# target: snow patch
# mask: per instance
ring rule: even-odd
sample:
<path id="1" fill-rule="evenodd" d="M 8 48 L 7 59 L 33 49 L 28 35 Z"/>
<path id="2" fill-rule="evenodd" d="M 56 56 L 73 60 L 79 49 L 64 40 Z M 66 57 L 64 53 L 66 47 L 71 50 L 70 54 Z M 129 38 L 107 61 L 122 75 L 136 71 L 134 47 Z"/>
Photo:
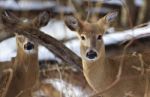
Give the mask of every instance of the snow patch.
<path id="1" fill-rule="evenodd" d="M 88 92 L 87 94 L 86 92 L 79 87 L 77 86 L 73 86 L 73 85 L 66 82 L 62 80 L 58 79 L 47 79 L 43 82 L 45 83 L 52 84 L 58 91 L 62 92 L 65 96 L 66 97 L 88 97 L 88 94 L 87 96 Z"/>

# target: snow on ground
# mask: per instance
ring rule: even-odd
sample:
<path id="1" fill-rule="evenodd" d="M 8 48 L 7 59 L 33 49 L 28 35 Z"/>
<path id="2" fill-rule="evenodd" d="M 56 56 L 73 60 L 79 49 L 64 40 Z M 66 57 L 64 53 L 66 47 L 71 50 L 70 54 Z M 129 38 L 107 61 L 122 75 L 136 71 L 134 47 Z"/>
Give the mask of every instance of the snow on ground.
<path id="1" fill-rule="evenodd" d="M 75 86 L 66 82 L 66 81 L 59 79 L 47 79 L 43 81 L 42 82 L 42 83 L 47 84 L 51 84 L 56 90 L 60 92 L 60 96 L 62 93 L 64 96 L 65 97 L 88 97 L 88 94 L 89 96 L 91 92 L 88 92 L 84 90 L 84 89 L 79 86 Z M 39 90 L 33 93 L 34 97 L 45 97 L 46 96 L 47 97 L 42 90 Z"/>
<path id="2" fill-rule="evenodd" d="M 82 89 L 78 86 L 73 86 L 73 85 L 66 82 L 62 80 L 58 79 L 48 79 L 46 80 L 42 83 L 52 84 L 58 91 L 62 92 L 65 96 L 66 97 L 88 97 L 88 93 Z"/>
<path id="3" fill-rule="evenodd" d="M 124 31 L 120 32 L 113 33 L 105 35 L 104 36 L 103 38 L 106 45 L 118 43 L 119 42 L 126 41 L 135 37 L 141 37 L 146 35 L 150 35 L 150 26 L 146 26 L 146 27 L 129 30 Z M 42 28 L 41 27 L 41 32 L 42 31 L 56 38 L 57 39 L 70 38 L 75 36 L 77 34 L 71 31 L 64 25 L 63 21 L 55 21 L 53 20 L 49 22 L 48 25 Z M 11 59 L 11 57 L 15 57 L 16 55 L 16 47 L 15 40 L 14 38 L 10 38 L 0 43 L 0 61 L 7 61 Z M 43 46 L 39 46 L 39 58 L 40 60 L 47 59 L 55 59 L 57 58 L 44 47 Z M 65 45 L 77 54 L 80 55 L 79 52 L 79 42 L 77 39 L 66 43 Z"/>

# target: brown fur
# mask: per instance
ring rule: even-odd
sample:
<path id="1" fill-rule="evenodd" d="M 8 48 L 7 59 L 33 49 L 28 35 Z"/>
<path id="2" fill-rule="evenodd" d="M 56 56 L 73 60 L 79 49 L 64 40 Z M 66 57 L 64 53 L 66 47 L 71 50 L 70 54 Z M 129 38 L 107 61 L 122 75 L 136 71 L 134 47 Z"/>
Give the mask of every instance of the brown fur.
<path id="1" fill-rule="evenodd" d="M 102 39 L 97 39 L 98 35 L 103 35 L 109 25 L 110 21 L 115 18 L 116 13 L 110 13 L 95 23 L 80 22 L 80 21 L 76 19 L 74 19 L 73 23 L 71 18 L 67 18 L 66 21 L 66 25 L 72 30 L 77 31 L 80 41 L 80 51 L 82 59 L 83 67 L 83 72 L 86 79 L 88 83 L 93 89 L 96 92 L 100 92 L 104 90 L 108 87 L 116 80 L 118 72 L 120 65 L 120 61 L 121 61 L 123 57 L 119 56 L 112 58 L 106 58 L 105 53 L 105 47 Z M 142 54 L 142 57 L 138 55 L 133 56 L 131 55 L 125 55 L 123 63 L 122 73 L 121 74 L 119 82 L 109 89 L 102 94 L 103 97 L 150 97 L 150 90 L 148 82 L 150 81 L 149 74 L 145 72 L 141 74 L 142 70 L 143 70 L 146 71 L 146 69 L 142 69 L 142 64 L 143 66 L 142 61 L 144 61 L 144 68 L 148 68 L 149 66 L 150 61 L 148 57 L 150 54 Z M 94 49 L 98 55 L 96 59 L 92 60 L 90 60 L 86 57 L 86 53 L 92 49 Z M 82 36 L 86 37 L 84 38 L 86 39 L 82 39 Z M 76 29 L 71 29 L 72 28 L 78 28 Z M 70 21 L 72 21 L 71 22 L 67 22 Z M 73 24 L 68 24 L 71 23 Z M 72 26 L 74 27 L 69 27 Z M 137 70 L 140 69 L 141 69 L 141 70 Z"/>
<path id="2" fill-rule="evenodd" d="M 15 59 L 14 63 L 12 67 L 14 71 L 13 70 L 14 74 L 14 77 L 13 75 L 12 81 L 11 83 L 6 97 L 16 97 L 17 95 L 21 95 L 18 97 L 31 97 L 31 92 L 34 86 L 34 84 L 35 86 L 39 77 L 39 73 L 37 72 L 39 72 L 38 57 L 38 51 L 37 46 L 34 42 L 35 47 L 35 51 L 36 52 L 27 54 L 23 48 L 25 40 L 26 40 L 28 39 L 23 36 L 21 37 L 22 41 L 19 40 L 20 37 L 17 34 L 16 38 L 17 38 L 16 42 L 17 40 L 17 55 Z"/>
<path id="3" fill-rule="evenodd" d="M 5 76 L 4 73 L 0 79 L 0 80 L 4 81 L 2 82 L 0 85 L 1 86 L 2 83 L 2 85 L 4 88 L 5 89 L 1 88 L 0 91 L 0 96 L 2 93 L 2 97 L 29 97 L 35 96 L 33 92 L 39 89 L 43 91 L 47 96 L 45 97 L 52 97 L 53 94 L 58 97 L 58 91 L 54 89 L 51 85 L 44 84 L 39 82 L 39 73 L 38 54 L 38 46 L 36 42 L 30 40 L 24 36 L 20 35 L 16 35 L 17 52 L 17 56 L 14 58 L 13 58 L 11 62 L 1 62 L 0 64 L 3 66 L 0 66 L 0 70 L 6 72 Z M 32 20 L 24 19 L 25 20 L 20 19 L 13 14 L 8 12 L 9 18 L 15 18 L 16 22 L 14 25 L 18 25 L 16 26 L 19 27 L 23 29 L 33 28 L 38 29 L 43 26 L 44 26 L 48 23 L 49 19 L 49 14 L 46 12 L 44 12 Z M 33 51 L 30 52 L 26 50 L 25 49 L 24 47 L 27 42 L 31 42 L 34 46 L 34 47 Z M 8 76 L 10 80 L 6 82 L 4 80 L 8 78 Z M 11 68 L 11 70 L 9 69 L 7 68 Z M 10 85 L 8 84 L 10 81 Z M 10 72 L 11 74 L 8 73 Z M 57 93 L 56 95 L 54 94 Z M 8 63 L 8 67 L 7 65 Z M 3 77 L 4 75 L 4 79 Z M 4 85 L 3 83 L 4 82 Z M 54 91 L 51 91 L 52 90 Z M 49 92 L 50 91 L 52 92 Z M 6 96 L 5 95 L 6 93 Z"/>

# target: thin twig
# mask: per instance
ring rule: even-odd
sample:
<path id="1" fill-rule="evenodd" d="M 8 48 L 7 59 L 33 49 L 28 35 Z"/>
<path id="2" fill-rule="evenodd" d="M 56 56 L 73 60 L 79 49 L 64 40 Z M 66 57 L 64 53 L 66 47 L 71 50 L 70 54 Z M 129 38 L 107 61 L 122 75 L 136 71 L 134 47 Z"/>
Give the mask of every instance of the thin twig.
<path id="1" fill-rule="evenodd" d="M 88 21 L 91 13 L 90 12 L 90 6 L 91 8 L 90 0 L 88 0 L 88 7 L 87 16 L 85 21 Z"/>
<path id="2" fill-rule="evenodd" d="M 57 63 L 56 68 L 59 74 L 59 78 L 62 84 L 63 84 L 62 74 L 60 69 L 58 65 Z M 60 97 L 64 96 L 63 95 L 61 91 L 60 93 Z"/>
<path id="3" fill-rule="evenodd" d="M 15 97 L 19 97 L 24 91 L 23 90 L 19 92 Z"/>
<path id="4" fill-rule="evenodd" d="M 140 63 L 141 65 L 141 75 L 144 75 L 145 70 L 144 69 L 144 62 L 142 56 L 142 54 L 137 55 L 139 56 Z"/>
<path id="5" fill-rule="evenodd" d="M 148 97 L 149 91 L 149 77 L 147 73 L 145 81 L 145 90 L 144 97 Z"/>
<path id="6" fill-rule="evenodd" d="M 123 8 L 124 7 L 127 12 L 127 14 L 129 18 L 128 19 L 130 27 L 131 28 L 133 28 L 133 24 L 131 18 L 130 11 L 128 7 L 128 6 L 124 0 L 120 0 L 122 3 Z"/>
<path id="7" fill-rule="evenodd" d="M 150 23 L 150 22 L 145 22 L 147 23 L 143 23 L 138 25 L 134 27 L 134 29 L 138 28 L 149 25 Z"/>
<path id="8" fill-rule="evenodd" d="M 10 68 L 3 71 L 5 73 L 9 73 L 10 74 L 8 80 L 6 84 L 5 90 L 2 94 L 2 97 L 5 97 L 6 95 L 10 84 L 13 76 L 13 70 Z M 7 76 L 6 75 L 6 77 L 7 77 Z"/>

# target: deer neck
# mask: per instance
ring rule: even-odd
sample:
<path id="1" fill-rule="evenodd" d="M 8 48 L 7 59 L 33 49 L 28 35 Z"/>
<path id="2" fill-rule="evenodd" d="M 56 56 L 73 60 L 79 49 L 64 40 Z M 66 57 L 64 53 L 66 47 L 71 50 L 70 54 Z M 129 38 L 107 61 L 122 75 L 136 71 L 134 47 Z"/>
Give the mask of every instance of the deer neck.
<path id="1" fill-rule="evenodd" d="M 14 72 L 12 80 L 6 97 L 16 97 L 16 95 L 17 95 L 24 90 L 22 94 L 20 95 L 25 95 L 29 93 L 31 93 L 30 90 L 31 88 L 31 90 L 37 85 L 39 76 L 39 72 L 38 57 L 38 53 L 36 52 L 29 54 L 31 53 L 27 54 L 24 50 L 21 49 L 23 48 L 17 47 L 18 48 L 17 53 L 17 55 L 15 59 L 14 58 L 13 68 Z M 20 96 L 23 97 L 28 97 L 26 96 Z"/>
<path id="2" fill-rule="evenodd" d="M 105 59 L 105 49 L 106 48 L 102 47 L 100 52 L 99 53 L 99 58 L 96 60 L 92 61 L 88 61 L 83 59 L 82 61 L 83 65 L 83 70 L 88 73 L 94 72 L 93 71 L 98 69 L 98 70 L 102 71 L 104 69 Z"/>
<path id="3" fill-rule="evenodd" d="M 18 49 L 16 59 L 15 57 L 14 68 L 16 72 L 16 74 L 19 73 L 20 75 L 21 76 L 17 79 L 20 81 L 28 82 L 26 83 L 25 83 L 27 87 L 30 86 L 32 86 L 38 78 L 39 77 L 39 73 L 37 72 L 39 72 L 38 57 L 38 52 L 30 53 L 32 54 L 28 53 L 27 53 L 21 49 Z M 29 79 L 33 81 L 29 82 Z"/>
<path id="4" fill-rule="evenodd" d="M 37 73 L 39 68 L 38 61 L 38 52 L 37 51 L 39 50 L 36 50 L 36 52 L 31 53 L 33 52 L 29 53 L 31 52 L 28 53 L 21 49 L 20 50 L 18 46 L 17 55 L 17 57 L 16 55 L 14 66 L 16 69 L 24 71 L 24 73 L 29 74 L 29 75 L 36 74 Z"/>
<path id="5" fill-rule="evenodd" d="M 112 68 L 108 64 L 105 57 L 105 48 L 103 45 L 99 53 L 99 58 L 97 60 L 93 61 L 89 61 L 82 59 L 83 67 L 83 72 L 86 79 L 90 86 L 96 91 L 100 91 L 104 88 L 114 80 L 112 77 L 111 70 Z"/>
<path id="6" fill-rule="evenodd" d="M 16 61 L 19 63 L 15 65 L 22 65 L 20 64 L 24 65 L 22 64 L 27 65 L 29 63 L 31 65 L 35 65 L 38 61 L 38 52 L 33 52 L 35 53 L 30 52 L 32 53 L 28 52 L 28 53 L 23 50 L 18 48 L 17 52 Z"/>

